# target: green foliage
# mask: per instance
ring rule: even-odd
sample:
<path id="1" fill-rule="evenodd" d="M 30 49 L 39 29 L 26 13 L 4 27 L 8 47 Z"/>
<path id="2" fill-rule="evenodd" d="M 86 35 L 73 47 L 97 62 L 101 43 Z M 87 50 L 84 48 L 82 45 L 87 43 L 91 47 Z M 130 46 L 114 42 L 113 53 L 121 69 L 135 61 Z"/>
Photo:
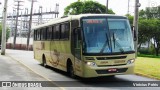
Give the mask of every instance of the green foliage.
<path id="1" fill-rule="evenodd" d="M 139 35 L 138 33 L 139 44 L 145 43 L 147 41 L 153 38 L 154 40 L 154 45 L 155 47 L 154 46 L 155 50 L 157 57 L 160 49 L 160 26 L 159 28 L 160 24 L 160 20 L 158 19 L 140 19 L 139 22 Z"/>
<path id="2" fill-rule="evenodd" d="M 149 48 L 149 53 L 152 55 L 156 54 L 155 53 L 154 45 L 152 43 L 151 46 Z"/>
<path id="3" fill-rule="evenodd" d="M 138 33 L 139 44 L 145 43 L 147 41 L 153 38 L 154 42 L 154 46 L 157 57 L 158 56 L 160 48 L 160 26 L 159 28 L 160 24 L 160 20 L 158 19 L 140 19 L 139 22 L 139 35 Z"/>
<path id="4" fill-rule="evenodd" d="M 74 15 L 88 13 L 92 13 L 97 14 L 102 13 L 106 13 L 106 7 L 103 5 L 97 2 L 89 0 L 85 1 L 81 1 L 79 0 L 76 2 L 72 3 L 68 6 L 66 7 L 64 11 L 65 11 L 64 14 L 65 15 Z M 115 14 L 110 8 L 108 11 L 109 14 Z"/>
<path id="5" fill-rule="evenodd" d="M 133 26 L 133 21 L 134 17 L 129 14 L 126 15 L 128 18 L 131 26 Z"/>
<path id="6" fill-rule="evenodd" d="M 152 27 L 154 31 L 153 32 L 153 37 L 155 45 L 156 56 L 157 55 L 158 56 L 160 48 L 160 20 L 156 19 L 156 21 L 155 19 L 153 23 L 152 21 L 153 25 Z"/>
<path id="7" fill-rule="evenodd" d="M 75 2 L 66 7 L 65 10 L 64 15 L 68 15 L 69 14 L 73 15 L 76 14 L 80 14 L 82 11 L 82 7 L 79 6 L 83 6 L 83 3 L 79 1 L 77 2 Z"/>
<path id="8" fill-rule="evenodd" d="M 142 57 L 155 58 L 160 58 L 160 56 L 153 55 L 145 54 L 138 54 L 138 57 Z"/>
<path id="9" fill-rule="evenodd" d="M 159 28 L 160 24 L 160 7 L 156 7 L 159 9 L 154 10 L 156 11 L 150 11 L 153 10 L 155 7 L 151 8 L 153 7 L 149 8 L 146 8 L 146 10 L 140 10 L 139 15 L 138 30 L 138 43 L 140 47 L 142 43 L 145 43 L 151 39 L 154 39 L 154 45 L 153 45 L 154 47 L 153 46 L 151 51 L 151 48 L 149 51 L 148 49 L 144 50 L 140 50 L 139 49 L 140 53 L 151 54 L 155 53 L 158 57 L 158 55 L 160 51 L 160 26 Z M 133 16 L 129 15 L 126 15 L 128 18 L 132 26 L 133 20 Z M 154 50 L 152 49 L 154 48 Z"/>
<path id="10" fill-rule="evenodd" d="M 151 39 L 152 35 L 152 29 L 151 25 L 152 27 L 151 23 L 152 25 L 152 20 L 142 19 L 140 19 L 138 24 L 139 28 L 138 26 L 139 30 L 138 28 L 139 31 L 138 34 L 139 32 L 138 36 L 139 44 L 145 43 L 147 40 Z"/>
<path id="11" fill-rule="evenodd" d="M 153 44 L 151 44 L 151 45 L 148 50 L 148 48 L 141 48 L 137 51 L 139 52 L 138 55 L 144 55 L 142 54 L 147 55 L 154 55 L 155 53 L 155 49 Z"/>
<path id="12" fill-rule="evenodd" d="M 156 55 L 158 56 L 158 55 L 160 51 L 160 26 L 159 28 L 160 24 L 160 6 L 156 7 L 147 7 L 146 10 L 140 10 L 139 14 L 140 18 L 140 20 L 146 20 L 145 24 L 144 22 L 141 23 L 139 24 L 140 26 L 139 30 L 143 33 L 140 33 L 141 37 L 141 39 L 144 39 L 140 42 L 144 42 L 146 39 L 150 39 L 153 38 L 154 42 L 154 46 Z M 143 23 L 143 26 L 142 24 Z"/>
<path id="13" fill-rule="evenodd" d="M 144 10 L 142 10 L 144 9 L 140 10 L 139 14 L 140 18 L 152 19 L 155 18 L 160 19 L 160 6 L 156 7 L 148 7 Z"/>
<path id="14" fill-rule="evenodd" d="M 142 48 L 138 50 L 139 53 L 137 54 L 141 54 L 150 55 L 150 53 L 148 49 L 146 48 Z"/>
<path id="15" fill-rule="evenodd" d="M 1 44 L 2 32 L 2 24 L 0 24 L 0 44 Z M 10 32 L 9 28 L 7 28 L 6 33 L 6 40 L 8 40 L 9 36 L 9 32 Z"/>
<path id="16" fill-rule="evenodd" d="M 142 10 L 139 11 L 139 17 L 142 18 L 146 18 L 146 11 L 142 9 Z"/>

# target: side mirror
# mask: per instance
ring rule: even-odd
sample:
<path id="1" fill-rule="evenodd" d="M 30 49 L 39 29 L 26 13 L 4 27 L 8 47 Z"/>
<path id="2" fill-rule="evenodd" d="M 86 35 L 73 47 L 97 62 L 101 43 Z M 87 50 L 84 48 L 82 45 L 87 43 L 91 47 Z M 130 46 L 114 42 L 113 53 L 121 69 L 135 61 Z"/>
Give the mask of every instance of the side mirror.
<path id="1" fill-rule="evenodd" d="M 132 32 L 134 41 L 137 41 L 137 37 L 136 33 L 135 26 L 132 26 Z"/>

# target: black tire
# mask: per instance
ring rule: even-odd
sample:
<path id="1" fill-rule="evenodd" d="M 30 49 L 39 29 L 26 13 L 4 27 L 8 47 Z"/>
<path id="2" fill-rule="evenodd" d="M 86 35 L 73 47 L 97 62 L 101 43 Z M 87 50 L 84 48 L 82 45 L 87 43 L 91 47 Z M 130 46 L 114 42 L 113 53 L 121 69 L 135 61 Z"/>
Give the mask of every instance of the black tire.
<path id="1" fill-rule="evenodd" d="M 76 77 L 74 73 L 73 65 L 71 65 L 73 64 L 69 65 L 68 69 L 68 73 L 71 78 L 75 78 Z"/>
<path id="2" fill-rule="evenodd" d="M 47 68 L 46 59 L 44 55 L 42 58 L 42 67 L 43 65 L 46 69 Z"/>

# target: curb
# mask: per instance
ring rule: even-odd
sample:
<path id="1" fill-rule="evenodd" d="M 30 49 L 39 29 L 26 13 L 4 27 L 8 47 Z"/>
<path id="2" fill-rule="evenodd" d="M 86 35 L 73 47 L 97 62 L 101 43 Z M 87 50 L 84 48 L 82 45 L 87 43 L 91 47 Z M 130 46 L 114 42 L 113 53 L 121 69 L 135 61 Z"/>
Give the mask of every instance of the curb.
<path id="1" fill-rule="evenodd" d="M 135 73 L 136 75 L 141 76 L 147 77 L 152 79 L 159 80 L 160 80 L 160 78 L 155 77 L 148 75 L 140 73 Z"/>

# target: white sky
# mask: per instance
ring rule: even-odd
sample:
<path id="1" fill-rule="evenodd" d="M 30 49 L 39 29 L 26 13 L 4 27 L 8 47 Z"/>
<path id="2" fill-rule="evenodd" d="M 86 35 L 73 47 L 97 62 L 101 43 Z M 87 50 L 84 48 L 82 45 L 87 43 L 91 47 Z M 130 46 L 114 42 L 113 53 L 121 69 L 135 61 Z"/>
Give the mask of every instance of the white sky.
<path id="1" fill-rule="evenodd" d="M 37 9 L 33 11 L 38 11 L 39 6 L 43 6 L 43 11 L 47 11 L 46 10 L 47 7 L 49 12 L 50 8 L 52 8 L 53 11 L 55 8 L 55 4 L 58 3 L 59 3 L 59 12 L 60 12 L 59 16 L 62 16 L 64 11 L 64 8 L 70 4 L 76 1 L 79 1 L 77 0 L 36 0 L 38 1 L 34 3 L 34 9 Z M 109 8 L 110 8 L 118 15 L 125 15 L 127 13 L 128 1 L 129 0 L 109 0 Z M 156 6 L 160 5 L 160 0 L 140 0 L 141 5 L 140 9 L 145 9 L 145 7 L 152 6 Z M 13 7 L 15 3 L 14 4 L 14 0 L 8 0 L 8 13 L 11 13 L 13 11 Z M 135 0 L 130 0 L 130 14 L 132 14 L 133 16 L 134 10 L 134 4 Z M 32 0 L 23 0 L 26 1 L 22 4 L 25 5 L 20 8 L 26 8 L 24 7 L 30 8 L 30 2 L 28 2 Z M 92 1 L 96 1 L 104 5 L 106 5 L 106 0 L 94 0 Z M 4 0 L 0 0 L 1 3 L 2 1 L 2 4 L 0 6 L 0 12 L 2 12 L 2 11 Z"/>

